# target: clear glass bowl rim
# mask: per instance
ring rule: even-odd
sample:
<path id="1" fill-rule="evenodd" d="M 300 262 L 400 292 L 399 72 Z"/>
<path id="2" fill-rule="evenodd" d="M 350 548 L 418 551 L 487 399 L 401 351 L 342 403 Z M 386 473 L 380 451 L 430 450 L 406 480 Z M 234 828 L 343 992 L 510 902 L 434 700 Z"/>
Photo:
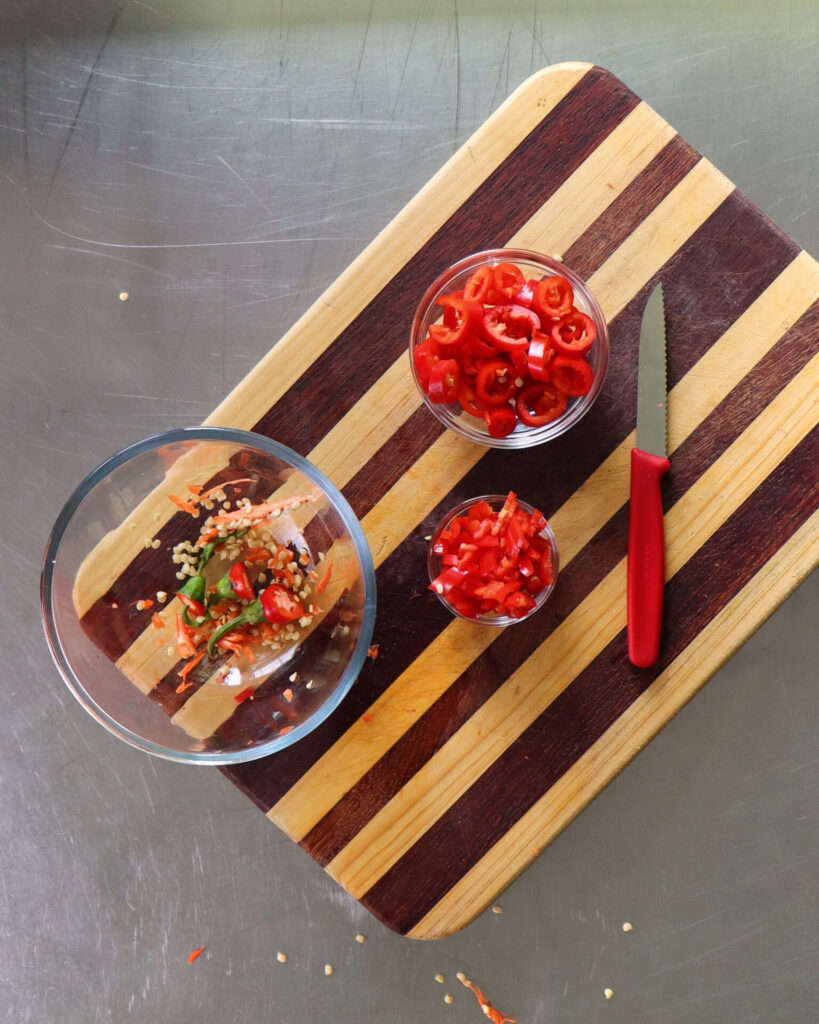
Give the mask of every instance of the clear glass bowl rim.
<path id="1" fill-rule="evenodd" d="M 412 375 L 419 393 L 430 412 L 445 426 L 466 439 L 487 447 L 515 450 L 534 446 L 560 437 L 580 421 L 593 406 L 604 384 L 608 370 L 610 344 L 607 323 L 601 307 L 585 281 L 572 268 L 553 258 L 535 251 L 510 247 L 484 250 L 463 258 L 441 272 L 425 292 L 415 312 L 410 332 L 409 358 Z M 412 353 L 417 344 L 421 342 L 421 326 L 436 297 L 443 289 L 445 282 L 493 261 L 529 262 L 565 277 L 589 308 L 596 326 L 603 363 L 589 393 L 581 398 L 564 416 L 550 423 L 523 431 L 516 431 L 506 437 L 495 438 L 471 426 L 461 418 L 447 412 L 450 407 L 432 403 L 420 383 Z"/>
<path id="2" fill-rule="evenodd" d="M 309 734 L 337 708 L 349 691 L 362 668 L 369 648 L 375 621 L 376 595 L 375 571 L 371 553 L 360 523 L 338 488 L 316 467 L 302 456 L 282 444 L 263 435 L 239 429 L 214 426 L 191 426 L 169 430 L 143 439 L 117 452 L 102 463 L 79 484 L 64 505 L 54 524 L 45 549 L 40 584 L 41 611 L 46 639 L 53 659 L 67 687 L 85 710 L 111 733 L 138 749 L 170 761 L 189 764 L 230 765 L 252 761 L 282 750 Z M 251 748 L 227 752 L 189 752 L 175 750 L 152 742 L 124 727 L 93 699 L 75 673 L 64 650 L 52 611 L 53 575 L 62 538 L 75 513 L 88 494 L 112 472 L 133 458 L 166 444 L 196 440 L 219 441 L 241 445 L 265 452 L 304 472 L 327 495 L 351 537 L 361 565 L 364 588 L 364 609 L 359 638 L 352 657 L 335 690 L 313 715 L 290 733 Z"/>
<path id="3" fill-rule="evenodd" d="M 553 530 L 547 521 L 540 532 L 545 534 L 549 539 L 552 551 L 553 573 L 552 583 L 535 597 L 536 605 L 528 614 L 520 618 L 509 616 L 497 616 L 481 618 L 471 618 L 458 612 L 443 595 L 436 593 L 437 598 L 453 616 L 477 625 L 483 625 L 495 628 L 516 624 L 524 621 L 536 613 L 545 603 L 555 588 L 559 572 L 559 550 Z M 480 501 L 484 501 L 502 507 L 508 495 L 486 494 L 467 499 L 450 510 L 440 521 L 432 533 L 428 546 L 427 566 L 430 583 L 435 579 L 437 562 L 440 558 L 433 550 L 436 539 L 440 533 L 450 522 Z M 517 504 L 531 514 L 536 508 L 516 495 Z"/>

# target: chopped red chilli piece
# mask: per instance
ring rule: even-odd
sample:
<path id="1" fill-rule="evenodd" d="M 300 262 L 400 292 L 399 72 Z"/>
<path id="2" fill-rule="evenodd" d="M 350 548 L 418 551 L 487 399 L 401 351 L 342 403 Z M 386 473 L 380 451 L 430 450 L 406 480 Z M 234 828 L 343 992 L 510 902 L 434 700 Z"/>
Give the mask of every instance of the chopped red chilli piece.
<path id="1" fill-rule="evenodd" d="M 204 947 L 200 947 L 193 950 L 189 956 L 187 962 L 188 964 L 192 964 L 204 951 Z"/>

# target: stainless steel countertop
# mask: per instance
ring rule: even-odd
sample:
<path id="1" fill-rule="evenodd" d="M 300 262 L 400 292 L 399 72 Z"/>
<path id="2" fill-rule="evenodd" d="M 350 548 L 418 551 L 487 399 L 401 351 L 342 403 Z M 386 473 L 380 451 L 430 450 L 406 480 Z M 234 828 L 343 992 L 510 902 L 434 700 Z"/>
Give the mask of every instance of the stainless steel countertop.
<path id="1" fill-rule="evenodd" d="M 39 623 L 37 577 L 48 531 L 69 491 L 105 456 L 148 433 L 200 421 L 488 115 L 529 73 L 562 60 L 596 61 L 620 76 L 804 247 L 819 254 L 817 206 L 817 50 L 819 9 L 812 0 L 650 3 L 645 0 L 554 2 L 215 3 L 84 0 L 60 4 L 6 2 L 0 6 L 0 387 L 2 395 L 2 548 L 9 573 L 2 588 L 3 712 L 0 721 L 0 1020 L 11 1022 L 404 1022 L 428 1020 L 461 1024 L 484 1019 L 475 1000 L 454 978 L 462 969 L 521 1024 L 595 1021 L 802 1024 L 818 1020 L 817 668 L 817 577 L 804 584 L 668 727 L 503 896 L 503 914 L 486 913 L 459 935 L 429 945 L 401 939 L 373 920 L 216 771 L 155 761 L 110 737 L 77 707 L 52 666 Z M 204 944 L 207 952 L 188 966 L 189 951 Z"/>

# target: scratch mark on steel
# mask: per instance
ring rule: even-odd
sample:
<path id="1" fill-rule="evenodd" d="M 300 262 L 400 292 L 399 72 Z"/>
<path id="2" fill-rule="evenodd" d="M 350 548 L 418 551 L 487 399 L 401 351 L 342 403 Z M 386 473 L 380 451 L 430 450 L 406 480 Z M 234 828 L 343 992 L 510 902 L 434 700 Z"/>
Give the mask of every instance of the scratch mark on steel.
<path id="1" fill-rule="evenodd" d="M 368 14 L 367 21 L 354 77 L 353 88 L 357 88 L 362 67 L 364 54 L 366 47 L 372 19 L 374 6 L 374 0 L 372 1 Z"/>
<path id="2" fill-rule="evenodd" d="M 104 51 L 116 27 L 125 5 L 123 3 L 114 13 L 109 23 L 101 44 L 97 52 L 94 63 L 89 72 L 76 110 L 63 146 L 52 171 L 43 210 L 47 209 L 57 176 L 84 107 L 93 80 L 98 71 Z"/>
<path id="3" fill-rule="evenodd" d="M 255 191 L 231 165 L 218 154 L 216 159 L 232 174 L 233 174 L 242 185 L 267 213 L 272 218 L 276 217 L 274 213 L 270 208 Z"/>

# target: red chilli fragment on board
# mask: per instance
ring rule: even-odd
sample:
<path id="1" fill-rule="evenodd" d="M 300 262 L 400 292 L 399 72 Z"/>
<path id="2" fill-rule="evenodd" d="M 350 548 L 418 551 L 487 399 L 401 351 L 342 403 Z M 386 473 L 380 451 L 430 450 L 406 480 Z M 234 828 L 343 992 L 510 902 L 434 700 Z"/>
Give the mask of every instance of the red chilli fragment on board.
<path id="1" fill-rule="evenodd" d="M 199 947 L 192 951 L 188 958 L 188 964 L 192 964 L 204 951 L 204 947 Z"/>

